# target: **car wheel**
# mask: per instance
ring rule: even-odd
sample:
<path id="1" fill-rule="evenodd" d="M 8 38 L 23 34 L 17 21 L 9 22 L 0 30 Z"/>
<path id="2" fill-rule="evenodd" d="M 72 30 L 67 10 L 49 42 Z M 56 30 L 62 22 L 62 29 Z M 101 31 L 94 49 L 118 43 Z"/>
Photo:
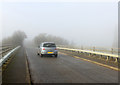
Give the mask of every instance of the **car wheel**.
<path id="1" fill-rule="evenodd" d="M 40 56 L 43 57 L 42 53 Z"/>
<path id="2" fill-rule="evenodd" d="M 36 54 L 39 55 L 39 53 Z"/>
<path id="3" fill-rule="evenodd" d="M 56 57 L 59 55 L 55 54 L 55 58 Z"/>

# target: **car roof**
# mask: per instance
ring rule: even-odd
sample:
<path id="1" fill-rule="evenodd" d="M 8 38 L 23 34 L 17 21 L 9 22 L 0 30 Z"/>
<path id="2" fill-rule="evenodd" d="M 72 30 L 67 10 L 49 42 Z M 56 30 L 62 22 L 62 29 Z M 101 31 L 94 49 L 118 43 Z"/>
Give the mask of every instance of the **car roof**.
<path id="1" fill-rule="evenodd" d="M 41 44 L 49 43 L 53 43 L 56 44 L 53 42 L 44 42 Z"/>

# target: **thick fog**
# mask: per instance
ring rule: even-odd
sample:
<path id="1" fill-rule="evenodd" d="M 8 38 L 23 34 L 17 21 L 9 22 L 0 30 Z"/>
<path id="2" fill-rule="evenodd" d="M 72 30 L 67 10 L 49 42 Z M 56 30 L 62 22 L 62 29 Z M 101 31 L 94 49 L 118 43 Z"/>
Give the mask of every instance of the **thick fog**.
<path id="1" fill-rule="evenodd" d="M 27 39 L 31 40 L 36 36 L 41 33 L 45 33 L 53 35 L 62 37 L 70 41 L 70 42 L 74 42 L 77 45 L 81 46 L 81 45 L 85 46 L 89 46 L 108 47 L 116 47 L 118 31 L 118 5 L 117 3 L 109 2 L 38 2 L 40 3 L 32 2 L 21 2 L 17 3 L 13 2 L 9 3 L 5 2 L 7 3 L 2 3 L 1 10 L 2 8 L 1 14 L 2 12 L 2 34 L 3 38 L 5 38 L 13 34 L 15 32 L 13 31 L 21 30 L 25 32 L 27 36 Z"/>

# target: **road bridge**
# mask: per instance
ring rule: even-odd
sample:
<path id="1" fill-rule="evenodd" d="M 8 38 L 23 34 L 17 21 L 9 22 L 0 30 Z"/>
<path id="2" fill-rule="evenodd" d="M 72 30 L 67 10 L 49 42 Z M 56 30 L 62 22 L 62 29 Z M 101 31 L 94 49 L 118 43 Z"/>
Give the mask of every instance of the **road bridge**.
<path id="1" fill-rule="evenodd" d="M 22 47 L 21 46 L 17 46 L 8 51 L 2 58 L 3 60 L 6 55 L 9 56 L 1 65 L 2 67 L 2 76 L 1 74 L 2 80 L 2 84 L 17 83 L 33 84 L 40 83 L 113 83 L 113 85 L 117 85 L 119 81 L 118 82 L 119 76 L 118 78 L 119 70 L 118 65 L 116 65 L 120 62 L 111 62 L 113 61 L 108 62 L 108 61 L 94 57 L 90 58 L 92 56 L 87 55 L 86 52 L 84 53 L 72 51 L 64 50 L 62 48 L 58 48 L 59 53 L 58 58 L 45 56 L 46 57 L 41 57 L 38 55 L 37 54 L 37 48 L 35 47 L 30 47 L 26 46 Z M 97 56 L 99 55 L 95 55 L 93 56 Z"/>

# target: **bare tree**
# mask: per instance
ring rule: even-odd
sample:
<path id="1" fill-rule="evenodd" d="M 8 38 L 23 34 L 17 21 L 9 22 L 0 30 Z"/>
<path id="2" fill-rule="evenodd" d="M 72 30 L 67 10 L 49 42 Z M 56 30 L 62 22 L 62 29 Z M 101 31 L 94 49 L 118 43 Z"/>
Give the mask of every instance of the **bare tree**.
<path id="1" fill-rule="evenodd" d="M 13 39 L 13 44 L 19 45 L 23 45 L 23 42 L 26 37 L 27 37 L 25 33 L 22 31 L 18 31 L 14 32 L 14 33 L 12 37 Z"/>
<path id="2" fill-rule="evenodd" d="M 58 45 L 68 45 L 69 43 L 66 39 L 56 36 L 44 33 L 42 33 L 40 34 L 34 38 L 34 41 L 36 45 L 38 45 L 43 42 L 54 42 Z"/>
<path id="3" fill-rule="evenodd" d="M 2 44 L 6 44 L 15 45 L 23 45 L 23 42 L 25 38 L 27 38 L 26 34 L 22 31 L 15 31 L 13 35 L 10 37 L 6 38 L 2 40 Z"/>

